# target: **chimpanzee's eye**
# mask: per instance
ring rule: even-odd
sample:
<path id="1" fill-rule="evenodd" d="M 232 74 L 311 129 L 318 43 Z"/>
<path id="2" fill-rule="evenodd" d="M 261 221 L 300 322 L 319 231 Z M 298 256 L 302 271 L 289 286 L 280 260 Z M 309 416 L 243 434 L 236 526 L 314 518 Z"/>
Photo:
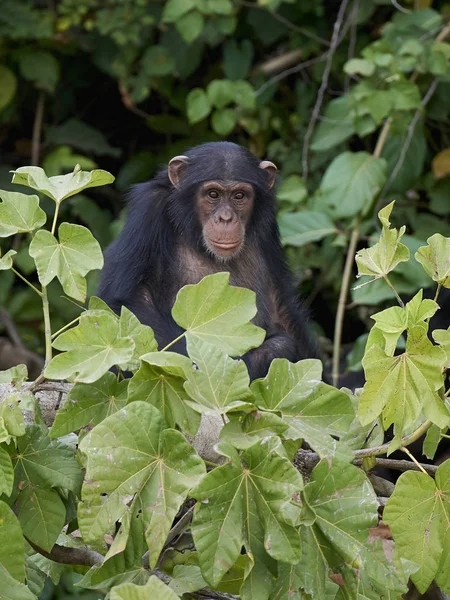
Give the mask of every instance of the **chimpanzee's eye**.
<path id="1" fill-rule="evenodd" d="M 244 199 L 245 193 L 241 191 L 235 193 L 234 197 L 236 200 L 240 200 Z"/>
<path id="2" fill-rule="evenodd" d="M 219 197 L 219 193 L 218 191 L 213 189 L 214 190 L 209 190 L 208 193 L 209 198 L 214 199 L 220 198 Z"/>

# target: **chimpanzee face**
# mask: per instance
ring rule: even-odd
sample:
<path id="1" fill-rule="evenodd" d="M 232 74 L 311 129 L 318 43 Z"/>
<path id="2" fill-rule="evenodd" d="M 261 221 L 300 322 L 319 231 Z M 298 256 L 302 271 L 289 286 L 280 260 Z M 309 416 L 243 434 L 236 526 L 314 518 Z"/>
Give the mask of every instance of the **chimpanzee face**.
<path id="1" fill-rule="evenodd" d="M 254 206 L 256 193 L 254 187 L 249 182 L 234 180 L 232 176 L 228 179 L 216 179 L 199 182 L 192 207 L 195 211 L 201 228 L 204 247 L 214 258 L 222 262 L 237 256 L 244 246 L 247 228 Z M 190 167 L 188 156 L 176 156 L 169 162 L 168 175 L 171 182 L 182 197 L 184 183 L 188 177 Z M 267 173 L 267 190 L 272 187 L 275 181 L 277 168 L 269 161 L 263 161 L 251 168 L 262 169 Z"/>
<path id="2" fill-rule="evenodd" d="M 207 181 L 199 189 L 197 200 L 197 209 L 203 233 L 203 241 L 206 249 L 214 256 L 222 260 L 227 260 L 238 254 L 242 248 L 245 240 L 246 227 L 252 212 L 255 194 L 253 188 L 250 184 L 242 182 L 233 182 Z"/>

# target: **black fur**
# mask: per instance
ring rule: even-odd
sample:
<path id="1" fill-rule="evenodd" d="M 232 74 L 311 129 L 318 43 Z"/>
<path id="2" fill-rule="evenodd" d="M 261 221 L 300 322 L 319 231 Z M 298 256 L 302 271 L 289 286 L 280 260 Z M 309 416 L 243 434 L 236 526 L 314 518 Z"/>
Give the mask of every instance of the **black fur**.
<path id="1" fill-rule="evenodd" d="M 232 143 L 218 142 L 195 147 L 186 152 L 189 162 L 179 191 L 172 185 L 167 174 L 167 167 L 160 171 L 152 181 L 137 185 L 131 190 L 127 222 L 116 241 L 107 249 L 99 294 L 117 313 L 124 304 L 145 324 L 152 327 L 161 349 L 182 332 L 170 315 L 177 291 L 185 284 L 185 270 L 176 249 L 182 247 L 190 248 L 209 272 L 229 271 L 231 284 L 246 285 L 246 273 L 256 293 L 258 312 L 255 322 L 266 330 L 267 336 L 261 348 L 250 351 L 244 358 L 252 378 L 264 376 L 273 357 L 285 357 L 294 362 L 307 357 L 317 357 L 317 350 L 308 332 L 307 315 L 296 300 L 290 273 L 284 260 L 275 214 L 275 199 L 273 190 L 269 189 L 267 172 L 259 167 L 260 161 L 245 149 Z M 245 247 L 238 257 L 221 263 L 209 255 L 203 245 L 202 230 L 196 211 L 196 198 L 199 185 L 208 180 L 241 181 L 249 183 L 255 188 L 255 200 L 253 212 L 247 227 Z M 273 323 L 273 307 L 268 300 L 276 293 L 278 300 L 278 308 L 288 323 L 287 328 Z M 252 266 L 245 261 L 250 254 L 257 259 L 258 275 L 254 273 L 255 259 Z M 184 343 L 172 348 L 185 353 Z"/>

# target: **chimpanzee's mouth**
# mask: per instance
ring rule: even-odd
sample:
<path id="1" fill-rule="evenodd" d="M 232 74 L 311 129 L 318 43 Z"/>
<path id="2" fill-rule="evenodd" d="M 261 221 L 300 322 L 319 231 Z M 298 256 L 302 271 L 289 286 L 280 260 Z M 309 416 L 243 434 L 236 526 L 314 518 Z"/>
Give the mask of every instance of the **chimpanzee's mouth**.
<path id="1" fill-rule="evenodd" d="M 211 243 L 217 248 L 224 250 L 231 250 L 235 249 L 240 245 L 240 241 L 226 242 L 222 242 L 211 240 Z"/>

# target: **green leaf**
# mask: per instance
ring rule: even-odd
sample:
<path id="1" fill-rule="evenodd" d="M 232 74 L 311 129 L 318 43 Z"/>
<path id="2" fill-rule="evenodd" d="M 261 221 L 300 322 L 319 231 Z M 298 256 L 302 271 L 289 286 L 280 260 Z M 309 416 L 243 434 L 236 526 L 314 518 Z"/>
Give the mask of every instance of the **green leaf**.
<path id="1" fill-rule="evenodd" d="M 238 449 L 247 449 L 259 440 L 262 440 L 269 437 L 279 436 L 287 430 L 289 426 L 286 422 L 275 414 L 263 411 L 255 411 L 246 415 L 243 421 L 233 420 L 228 422 L 220 431 L 220 439 L 228 442 Z"/>
<path id="2" fill-rule="evenodd" d="M 108 371 L 112 366 L 123 363 L 127 363 L 132 357 L 134 349 L 134 342 L 129 338 L 119 338 L 119 323 L 117 319 L 106 311 L 87 311 L 80 316 L 79 324 L 75 327 L 57 337 L 53 344 L 56 349 L 66 352 L 53 358 L 45 369 L 45 376 L 50 379 L 66 379 L 70 378 L 76 382 L 93 383 Z"/>
<path id="3" fill-rule="evenodd" d="M 137 400 L 147 402 L 157 408 L 162 415 L 169 428 L 178 425 L 182 431 L 192 436 L 196 435 L 200 422 L 200 415 L 185 403 L 190 398 L 184 388 L 185 377 L 184 372 L 177 364 L 178 359 L 186 359 L 189 369 L 192 369 L 192 362 L 183 356 L 168 352 L 143 355 L 142 360 L 142 365 L 129 382 L 128 397 L 129 403 Z M 166 359 L 166 364 L 160 364 Z"/>
<path id="4" fill-rule="evenodd" d="M 400 242 L 406 229 L 403 225 L 397 234 L 397 229 L 390 229 L 390 223 L 389 219 L 394 203 L 392 202 L 379 211 L 378 215 L 382 225 L 382 230 L 379 241 L 370 248 L 358 251 L 356 255 L 356 261 L 358 268 L 358 277 L 365 275 L 373 276 L 372 281 L 384 277 L 394 269 L 401 262 L 408 261 L 410 256 L 409 249 Z"/>
<path id="5" fill-rule="evenodd" d="M 155 565 L 177 512 L 191 488 L 200 481 L 205 471 L 204 464 L 180 432 L 165 428 L 161 415 L 157 409 L 145 402 L 133 402 L 97 425 L 80 443 L 80 451 L 86 455 L 86 478 L 82 494 L 83 502 L 79 508 L 78 518 L 83 537 L 87 541 L 102 540 L 105 532 L 119 520 L 138 503 L 141 507 L 146 539 L 150 552 L 149 560 L 151 568 Z"/>
<path id="6" fill-rule="evenodd" d="M 442 401 L 436 392 L 443 384 L 442 367 L 446 359 L 445 352 L 440 348 L 433 346 L 427 337 L 427 329 L 419 325 L 409 330 L 406 346 L 406 353 L 393 357 L 387 356 L 383 349 L 376 345 L 370 346 L 363 360 L 363 364 L 367 380 L 359 404 L 359 417 L 363 425 L 368 424 L 381 414 L 385 430 L 394 423 L 396 435 L 401 436 L 408 427 L 415 423 L 422 411 L 432 421 L 441 428 L 450 425 L 450 414 Z"/>
<path id="7" fill-rule="evenodd" d="M 386 163 L 384 159 L 376 158 L 366 152 L 353 153 L 349 152 L 344 152 L 334 159 L 323 177 L 320 188 L 321 199 L 330 210 L 334 218 L 352 217 L 359 212 L 365 213 L 369 210 L 374 199 L 386 181 Z"/>
<path id="8" fill-rule="evenodd" d="M 372 62 L 366 59 L 353 58 L 345 63 L 344 68 L 344 72 L 348 74 L 358 74 L 363 76 L 370 77 L 375 71 L 375 64 Z"/>
<path id="9" fill-rule="evenodd" d="M 153 574 L 145 586 L 141 586 L 130 583 L 123 584 L 112 589 L 110 595 L 110 600 L 147 600 L 152 597 L 155 600 L 179 600 L 179 596 L 175 593 L 159 579 Z"/>
<path id="10" fill-rule="evenodd" d="M 86 282 L 84 277 L 90 270 L 103 268 L 103 255 L 99 244 L 88 229 L 80 225 L 62 223 L 58 230 L 59 241 L 50 232 L 43 230 L 38 231 L 31 242 L 29 249 L 30 256 L 34 258 L 38 272 L 39 280 L 43 286 L 47 286 L 56 276 L 67 295 L 84 302 L 86 295 Z"/>
<path id="11" fill-rule="evenodd" d="M 383 519 L 390 527 L 398 552 L 405 558 L 419 565 L 420 569 L 410 576 L 420 593 L 424 593 L 435 578 L 438 584 L 444 592 L 450 593 L 450 524 L 450 461 L 448 460 L 438 467 L 434 481 L 427 474 L 410 471 L 402 474 L 398 480 L 393 494 L 389 499 L 383 513 Z"/>
<path id="12" fill-rule="evenodd" d="M 211 105 L 221 109 L 235 100 L 235 88 L 233 82 L 226 80 L 214 80 L 207 86 L 206 93 L 209 101 Z"/>
<path id="13" fill-rule="evenodd" d="M 318 241 L 329 235 L 336 234 L 337 230 L 334 224 L 326 214 L 312 211 L 303 211 L 295 213 L 281 213 L 278 218 L 278 222 L 283 245 L 302 246 L 311 242 Z"/>
<path id="14" fill-rule="evenodd" d="M 143 70 L 147 75 L 159 77 L 172 74 L 175 68 L 175 61 L 168 49 L 161 45 L 155 45 L 149 47 L 144 53 L 141 60 Z"/>
<path id="15" fill-rule="evenodd" d="M 39 206 L 39 200 L 38 196 L 0 190 L 0 198 L 2 201 L 0 204 L 0 237 L 7 237 L 19 233 L 29 233 L 41 227 L 45 224 L 47 217 L 45 213 Z"/>
<path id="16" fill-rule="evenodd" d="M 187 114 L 189 122 L 193 124 L 203 120 L 205 118 L 210 114 L 212 108 L 208 97 L 202 88 L 195 88 L 189 92 L 186 100 L 187 106 Z"/>
<path id="17" fill-rule="evenodd" d="M 255 380 L 251 385 L 251 389 L 255 396 L 255 402 L 260 408 L 278 413 L 289 426 L 289 430 L 284 432 L 283 437 L 289 439 L 304 439 L 322 456 L 333 456 L 339 453 L 343 459 L 350 459 L 352 455 L 345 446 L 334 439 L 345 434 L 354 418 L 355 414 L 349 395 L 321 382 L 322 365 L 317 359 L 302 360 L 296 363 L 291 363 L 285 359 L 273 359 L 268 374 L 264 379 Z"/>
<path id="18" fill-rule="evenodd" d="M 169 587 L 181 597 L 184 594 L 196 591 L 208 586 L 207 585 L 201 574 L 200 568 L 195 565 L 178 565 L 174 567 L 173 574 L 173 578 L 170 583 Z"/>
<path id="19" fill-rule="evenodd" d="M 116 377 L 112 372 L 107 372 L 96 382 L 89 384 L 77 383 L 70 391 L 62 407 L 57 411 L 55 419 L 49 432 L 49 437 L 54 438 L 61 437 L 89 425 L 95 426 L 105 418 L 121 409 L 126 404 L 128 381 L 118 382 Z"/>
<path id="20" fill-rule="evenodd" d="M 168 0 L 165 4 L 163 13 L 162 17 L 162 21 L 170 23 L 175 22 L 191 10 L 196 6 L 196 0 Z"/>
<path id="21" fill-rule="evenodd" d="M 1 596 L 2 600 L 36 600 L 36 596 L 31 592 L 29 588 L 22 583 L 13 578 L 3 566 L 0 562 L 0 578 L 2 585 Z M 27 582 L 29 587 L 29 582 Z"/>
<path id="22" fill-rule="evenodd" d="M 135 315 L 127 308 L 123 306 L 121 312 L 119 323 L 119 336 L 124 338 L 129 337 L 134 342 L 135 346 L 132 358 L 127 364 L 120 365 L 123 370 L 129 370 L 134 371 L 138 369 L 140 365 L 140 357 L 145 354 L 158 351 L 157 343 L 152 329 L 146 325 L 142 325 Z"/>
<path id="23" fill-rule="evenodd" d="M 80 192 L 85 189 L 109 184 L 114 181 L 114 177 L 106 171 L 102 170 L 96 170 L 89 172 L 79 170 L 76 166 L 73 172 L 62 176 L 47 177 L 44 170 L 39 167 L 21 167 L 11 172 L 14 173 L 12 181 L 14 183 L 27 186 L 40 192 L 46 195 L 58 203 L 62 202 L 63 200 Z"/>
<path id="24" fill-rule="evenodd" d="M 306 185 L 302 177 L 294 174 L 286 177 L 276 191 L 278 201 L 282 202 L 286 202 L 290 204 L 300 204 L 307 198 L 308 194 Z"/>
<path id="25" fill-rule="evenodd" d="M 265 331 L 249 322 L 256 314 L 255 293 L 247 289 L 229 286 L 229 272 L 207 275 L 198 284 L 186 286 L 179 291 L 172 312 L 173 317 L 177 324 L 186 329 L 186 338 L 196 337 L 219 347 L 232 356 L 240 356 L 250 349 L 258 346 L 264 341 Z"/>
<path id="26" fill-rule="evenodd" d="M 9 69 L 5 65 L 0 65 L 0 111 L 2 110 L 11 102 L 15 95 L 17 86 L 17 80 L 15 74 Z"/>
<path id="27" fill-rule="evenodd" d="M 15 485 L 20 490 L 25 482 L 29 482 L 34 486 L 39 486 L 45 489 L 49 489 L 57 487 L 70 490 L 76 494 L 79 493 L 82 477 L 81 469 L 76 460 L 72 448 L 58 440 L 51 440 L 38 425 L 27 426 L 27 434 L 17 440 L 18 452 L 13 461 L 16 476 Z"/>
<path id="28" fill-rule="evenodd" d="M 9 250 L 4 256 L 0 258 L 0 271 L 3 270 L 10 270 L 13 265 L 12 257 L 17 254 L 17 252 L 13 250 Z"/>
<path id="29" fill-rule="evenodd" d="M 179 18 L 176 22 L 176 26 L 177 30 L 186 43 L 190 44 L 196 40 L 201 34 L 205 26 L 205 21 L 203 15 L 196 11 L 192 11 Z"/>
<path id="30" fill-rule="evenodd" d="M 224 109 L 220 110 L 215 110 L 212 116 L 211 120 L 211 124 L 214 131 L 219 135 L 223 136 L 227 136 L 233 129 L 237 121 L 237 116 L 235 111 L 231 109 Z"/>
<path id="31" fill-rule="evenodd" d="M 245 109 L 249 110 L 253 110 L 256 105 L 256 98 L 255 91 L 251 84 L 247 81 L 234 81 L 234 97 L 235 103 Z"/>
<path id="32" fill-rule="evenodd" d="M 446 330 L 435 330 L 432 332 L 433 338 L 441 347 L 446 353 L 447 358 L 446 365 L 447 367 L 450 366 L 450 327 Z"/>
<path id="33" fill-rule="evenodd" d="M 371 485 L 363 472 L 354 466 L 344 464 L 334 458 L 332 462 L 323 459 L 312 472 L 310 482 L 305 487 L 303 494 L 306 504 L 314 510 L 315 518 L 313 525 L 305 531 L 302 537 L 304 554 L 302 560 L 302 569 L 296 571 L 301 575 L 304 589 L 317 598 L 325 598 L 324 593 L 328 571 L 326 563 L 337 566 L 343 563 L 353 566 L 350 579 L 355 583 L 364 580 L 363 589 L 372 593 L 350 596 L 358 599 L 367 598 L 374 600 L 383 595 L 390 598 L 399 598 L 398 594 L 386 595 L 387 590 L 401 589 L 400 593 L 406 591 L 408 575 L 398 568 L 391 556 L 387 557 L 380 542 L 369 541 L 369 531 L 377 523 L 377 499 Z M 351 589 L 351 585 L 347 586 L 343 589 Z"/>
<path id="34" fill-rule="evenodd" d="M 254 50 L 252 42 L 248 39 L 243 39 L 240 43 L 234 39 L 227 39 L 223 45 L 223 65 L 225 76 L 229 79 L 234 81 L 239 80 L 244 80 L 247 76 L 251 66 L 254 54 Z"/>
<path id="35" fill-rule="evenodd" d="M 337 146 L 352 136 L 355 132 L 353 122 L 350 116 L 349 98 L 345 96 L 332 100 L 327 105 L 324 112 L 324 119 L 320 121 L 314 132 L 311 145 L 312 150 L 318 152 L 326 151 Z"/>
<path id="36" fill-rule="evenodd" d="M 24 78 L 35 83 L 36 87 L 50 93 L 54 93 L 60 74 L 60 67 L 56 58 L 50 52 L 37 50 L 31 50 L 21 55 L 19 62 L 19 66 L 21 74 Z"/>
<path id="37" fill-rule="evenodd" d="M 0 445 L 0 495 L 5 494 L 6 496 L 10 496 L 12 492 L 13 485 L 14 479 L 14 473 L 12 464 L 10 456 L 8 452 Z"/>
<path id="38" fill-rule="evenodd" d="M 283 510 L 303 487 L 301 476 L 289 460 L 280 453 L 281 440 L 270 438 L 255 444 L 245 451 L 240 458 L 236 455 L 230 463 L 209 472 L 191 495 L 198 500 L 192 526 L 192 531 L 203 577 L 213 587 L 217 586 L 226 572 L 239 556 L 243 544 L 248 552 L 259 552 L 263 545 L 266 552 L 278 561 L 296 564 L 301 558 L 300 538 L 297 530 L 284 520 Z"/>
<path id="39" fill-rule="evenodd" d="M 230 411 L 248 409 L 252 404 L 253 396 L 249 388 L 250 379 L 244 361 L 236 361 L 231 358 L 219 348 L 208 343 L 203 340 L 194 337 L 187 340 L 187 350 L 190 357 L 196 366 L 196 370 L 192 369 L 187 374 L 187 380 L 184 386 L 186 391 L 195 402 L 188 402 L 189 406 L 201 413 L 223 415 Z"/>
<path id="40" fill-rule="evenodd" d="M 20 582 L 25 580 L 24 540 L 19 522 L 12 510 L 6 503 L 0 500 L 0 566 L 4 568 L 13 578 Z"/>
<path id="41" fill-rule="evenodd" d="M 377 328 L 382 332 L 386 342 L 385 351 L 388 356 L 393 356 L 396 348 L 398 339 L 402 333 L 407 329 L 407 314 L 405 310 L 400 307 L 392 307 L 371 316 L 371 318 L 375 320 Z"/>
<path id="42" fill-rule="evenodd" d="M 25 435 L 25 427 L 23 415 L 20 406 L 20 393 L 12 393 L 3 398 L 0 404 L 0 423 L 6 430 L 10 436 L 19 437 Z M 0 441 L 6 441 L 4 438 Z"/>
<path id="43" fill-rule="evenodd" d="M 421 97 L 419 89 L 417 85 L 410 81 L 395 81 L 390 84 L 390 89 L 393 93 L 394 106 L 395 110 L 412 110 L 418 108 L 421 104 Z"/>
<path id="44" fill-rule="evenodd" d="M 43 489 L 38 486 L 27 485 L 20 493 L 18 498 L 17 505 L 18 518 L 22 528 L 23 533 L 29 540 L 48 552 L 50 552 L 57 539 L 60 534 L 65 523 L 66 512 L 66 508 L 58 493 L 56 491 L 48 489 Z"/>
<path id="45" fill-rule="evenodd" d="M 435 234 L 426 240 L 429 245 L 419 248 L 415 255 L 416 260 L 421 263 L 426 273 L 435 281 L 447 288 L 450 288 L 450 238 L 443 237 L 441 234 Z"/>

